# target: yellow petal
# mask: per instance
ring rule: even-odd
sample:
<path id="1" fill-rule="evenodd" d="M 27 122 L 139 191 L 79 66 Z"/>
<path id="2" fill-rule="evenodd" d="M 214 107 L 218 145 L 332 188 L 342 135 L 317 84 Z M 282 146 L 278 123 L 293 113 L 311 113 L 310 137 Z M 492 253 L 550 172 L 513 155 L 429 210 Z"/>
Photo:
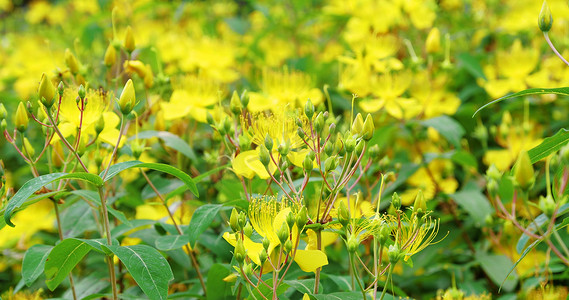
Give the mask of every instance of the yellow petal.
<path id="1" fill-rule="evenodd" d="M 245 177 L 246 178 L 251 179 L 255 176 L 255 172 L 249 168 L 247 164 L 245 162 L 247 158 L 251 155 L 255 155 L 255 154 L 251 152 L 256 152 L 253 150 L 249 150 L 251 151 L 246 151 L 242 152 L 233 159 L 232 164 L 232 168 L 235 173 L 239 176 Z"/>
<path id="2" fill-rule="evenodd" d="M 304 272 L 315 272 L 318 268 L 328 264 L 327 256 L 323 251 L 317 250 L 297 250 L 294 260 Z"/>
<path id="3" fill-rule="evenodd" d="M 508 170 L 514 159 L 510 151 L 505 149 L 501 150 L 488 150 L 485 154 L 483 160 L 486 165 L 494 164 L 501 172 Z"/>
<path id="4" fill-rule="evenodd" d="M 259 253 L 262 251 L 263 247 L 264 246 L 260 243 L 256 243 L 252 241 L 249 237 L 245 236 L 244 235 L 243 243 L 244 247 L 246 250 L 247 255 L 255 264 L 260 265 Z M 236 243 L 235 235 L 231 233 L 227 232 L 223 233 L 223 238 L 230 244 L 235 247 Z"/>

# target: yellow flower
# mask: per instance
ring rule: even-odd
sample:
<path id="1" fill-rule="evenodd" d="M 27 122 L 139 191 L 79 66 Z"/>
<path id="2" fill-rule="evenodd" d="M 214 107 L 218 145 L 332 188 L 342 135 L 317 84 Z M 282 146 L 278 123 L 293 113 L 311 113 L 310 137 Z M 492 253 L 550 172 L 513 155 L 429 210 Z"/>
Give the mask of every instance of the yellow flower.
<path id="1" fill-rule="evenodd" d="M 449 194 L 454 193 L 458 187 L 458 182 L 453 176 L 445 176 L 446 171 L 453 166 L 449 160 L 441 159 L 435 159 L 429 163 L 426 167 L 421 167 L 411 176 L 407 180 L 407 184 L 411 187 L 401 194 L 401 200 L 402 204 L 408 206 L 412 204 L 416 198 L 418 192 L 421 190 L 426 201 L 434 199 L 437 187 L 443 192 Z"/>
<path id="2" fill-rule="evenodd" d="M 457 110 L 461 103 L 460 99 L 453 93 L 446 90 L 448 83 L 447 75 L 439 74 L 430 78 L 429 74 L 425 71 L 415 74 L 410 92 L 412 98 L 416 99 L 422 107 L 422 116 L 424 119 L 428 119 L 442 115 L 453 115 Z"/>
<path id="3" fill-rule="evenodd" d="M 438 219 L 434 219 L 429 216 L 426 216 L 422 218 L 413 213 L 410 217 L 405 214 L 403 214 L 402 226 L 396 232 L 396 242 L 400 243 L 400 248 L 405 254 L 404 260 L 406 261 L 413 255 L 421 251 L 433 243 L 434 238 L 436 237 L 439 231 L 439 225 L 440 221 Z"/>
<path id="4" fill-rule="evenodd" d="M 55 218 L 52 212 L 54 203 L 47 199 L 41 201 L 26 208 L 25 212 L 16 213 L 12 219 L 12 222 L 17 226 L 13 227 L 7 226 L 1 229 L 0 240 L 0 249 L 6 249 L 13 248 L 17 244 L 21 247 L 27 248 L 30 244 L 30 239 L 35 232 L 42 230 L 52 230 Z"/>
<path id="5" fill-rule="evenodd" d="M 297 204 L 286 202 L 280 202 L 274 197 L 262 196 L 264 197 L 253 198 L 249 206 L 249 219 L 256 232 L 261 236 L 268 239 L 270 243 L 267 252 L 270 256 L 277 247 L 282 246 L 276 232 L 285 223 L 286 217 L 289 213 L 298 211 L 299 208 Z M 327 256 L 322 250 L 306 250 L 296 249 L 294 260 L 304 272 L 312 272 L 321 267 L 328 264 Z M 244 239 L 244 246 L 247 251 L 247 255 L 256 265 L 261 266 L 259 255 L 264 246 L 260 243 L 257 243 L 245 236 Z M 234 246 L 237 244 L 234 234 L 227 232 L 222 236 L 227 242 Z M 295 245 L 299 234 L 299 229 L 294 225 L 291 232 L 293 245 Z M 271 271 L 270 266 L 267 262 L 263 269 L 267 268 L 267 271 Z"/>
<path id="6" fill-rule="evenodd" d="M 291 71 L 285 70 L 281 72 L 271 71 L 264 69 L 260 85 L 261 87 L 261 92 L 249 92 L 249 99 L 248 110 L 255 112 L 270 110 L 277 111 L 288 104 L 292 107 L 302 107 L 309 98 L 315 106 L 323 101 L 323 93 L 318 89 L 313 87 L 312 81 L 308 75 L 298 71 Z"/>
<path id="7" fill-rule="evenodd" d="M 223 95 L 221 88 L 215 81 L 206 78 L 202 76 L 187 76 L 173 82 L 174 89 L 169 102 L 161 102 L 161 107 L 164 113 L 164 120 L 176 120 L 190 115 L 194 119 L 205 124 L 208 110 L 208 107 L 218 102 Z"/>

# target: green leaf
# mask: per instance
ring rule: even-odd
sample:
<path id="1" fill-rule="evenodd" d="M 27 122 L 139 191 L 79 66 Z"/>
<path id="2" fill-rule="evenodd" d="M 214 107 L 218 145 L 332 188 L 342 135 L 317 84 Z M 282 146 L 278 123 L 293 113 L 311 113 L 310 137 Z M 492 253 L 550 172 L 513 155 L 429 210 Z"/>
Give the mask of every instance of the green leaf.
<path id="1" fill-rule="evenodd" d="M 45 265 L 46 285 L 52 291 L 62 282 L 76 265 L 82 260 L 85 255 L 96 247 L 92 244 L 80 239 L 71 238 L 64 240 L 55 246 L 48 255 Z"/>
<path id="2" fill-rule="evenodd" d="M 21 210 L 23 210 L 27 207 L 40 201 L 44 199 L 55 195 L 61 192 L 62 191 L 55 191 L 43 194 L 28 198 L 19 208 L 14 210 L 12 213 L 13 214 Z M 0 230 L 6 226 L 6 223 L 4 218 L 0 218 Z M 0 215 L 4 215 L 5 209 L 6 208 L 4 208 L 0 210 Z"/>
<path id="3" fill-rule="evenodd" d="M 272 290 L 267 287 L 266 285 L 260 283 L 258 292 L 256 289 L 253 290 L 254 298 L 258 299 L 262 299 L 263 297 L 262 296 L 267 297 L 265 298 L 271 299 L 272 297 Z M 281 295 L 290 287 L 286 282 L 282 282 L 277 288 L 277 295 Z M 265 283 L 269 286 L 273 286 L 272 281 L 273 283 L 272 278 L 265 281 Z"/>
<path id="4" fill-rule="evenodd" d="M 308 296 L 312 299 L 321 300 L 359 300 L 363 299 L 361 292 L 335 292 L 335 293 L 310 295 Z M 383 299 L 388 300 L 395 299 L 394 297 L 389 294 L 386 293 Z"/>
<path id="5" fill-rule="evenodd" d="M 468 53 L 462 53 L 458 55 L 458 59 L 460 62 L 468 72 L 472 75 L 477 78 L 481 78 L 486 79 L 485 75 L 480 65 L 480 62 L 474 57 Z"/>
<path id="6" fill-rule="evenodd" d="M 207 276 L 207 300 L 223 300 L 228 298 L 231 294 L 231 286 L 232 284 L 223 280 L 226 277 L 231 274 L 230 270 L 224 266 L 220 264 L 214 264 L 209 270 Z"/>
<path id="7" fill-rule="evenodd" d="M 119 220 L 121 223 L 129 225 L 130 223 L 130 222 L 124 214 L 124 213 L 113 208 L 109 205 L 107 205 L 107 209 L 109 213 Z"/>
<path id="8" fill-rule="evenodd" d="M 488 106 L 502 101 L 507 99 L 524 96 L 529 95 L 552 94 L 557 94 L 562 95 L 569 96 L 569 87 L 562 87 L 560 88 L 551 88 L 547 89 L 543 88 L 533 88 L 522 91 L 505 96 L 492 101 L 486 104 L 481 107 L 474 113 L 473 117 L 480 111 Z"/>
<path id="9" fill-rule="evenodd" d="M 176 135 L 169 132 L 163 131 L 146 131 L 138 133 L 138 138 L 143 139 L 147 139 L 156 137 L 162 140 L 165 145 L 181 153 L 185 156 L 189 158 L 193 161 L 197 161 L 196 155 L 192 148 L 182 139 Z"/>
<path id="10" fill-rule="evenodd" d="M 527 231 L 534 233 L 536 232 L 538 227 L 542 227 L 549 219 L 545 214 L 541 214 L 535 218 L 535 222 L 530 223 L 526 230 Z M 530 238 L 530 236 L 524 233 L 523 233 L 521 237 L 519 239 L 516 246 L 516 249 L 518 253 L 522 253 L 522 251 L 525 247 Z M 558 215 L 561 215 L 565 213 L 565 212 L 569 210 L 569 203 L 561 206 L 558 210 Z M 536 226 L 537 223 L 537 227 Z"/>
<path id="11" fill-rule="evenodd" d="M 299 280 L 286 280 L 285 282 L 293 288 L 299 292 L 303 294 L 306 293 L 311 294 L 314 290 L 314 286 L 315 280 L 313 279 L 303 279 Z"/>
<path id="12" fill-rule="evenodd" d="M 134 245 L 132 246 L 104 246 L 117 256 L 126 267 L 143 292 L 151 299 L 167 299 L 168 291 L 168 284 L 174 277 L 170 266 L 164 257 L 155 249 L 149 246 L 143 245 Z"/>
<path id="13" fill-rule="evenodd" d="M 460 141 L 462 137 L 465 133 L 465 131 L 461 124 L 452 118 L 448 116 L 443 115 L 438 117 L 433 118 L 420 122 L 425 126 L 434 128 L 458 149 L 461 148 Z"/>
<path id="14" fill-rule="evenodd" d="M 532 164 L 548 156 L 552 153 L 556 152 L 569 142 L 569 130 L 564 129 L 560 129 L 556 134 L 550 137 L 545 138 L 542 143 L 528 151 Z"/>
<path id="15" fill-rule="evenodd" d="M 27 286 L 31 286 L 43 272 L 45 263 L 51 250 L 53 246 L 37 244 L 29 248 L 26 252 L 23 259 L 22 266 L 22 276 Z"/>
<path id="16" fill-rule="evenodd" d="M 109 167 L 109 170 L 105 178 L 105 182 L 109 180 L 121 172 L 128 169 L 133 168 L 147 168 L 167 173 L 176 177 L 183 181 L 189 190 L 197 197 L 199 197 L 199 193 L 193 179 L 189 175 L 182 171 L 172 166 L 166 164 L 154 163 L 145 163 L 138 161 L 129 161 L 115 164 Z M 106 170 L 103 170 L 100 175 L 102 178 L 104 175 Z"/>
<path id="17" fill-rule="evenodd" d="M 222 206 L 221 204 L 205 204 L 196 209 L 192 216 L 189 226 L 188 230 L 188 234 L 191 247 L 194 247 L 196 241 L 201 234 L 207 229 L 214 219 Z"/>
<path id="18" fill-rule="evenodd" d="M 57 180 L 72 179 L 80 180 L 89 182 L 97 186 L 101 186 L 103 183 L 101 178 L 96 175 L 88 173 L 74 173 L 70 174 L 64 173 L 53 173 L 40 176 L 32 179 L 26 182 L 10 200 L 6 206 L 4 214 L 4 219 L 7 225 L 14 227 L 16 226 L 10 221 L 14 210 L 22 206 L 26 200 L 36 192 L 46 185 Z"/>
<path id="19" fill-rule="evenodd" d="M 518 281 L 518 277 L 516 273 L 513 273 L 513 276 L 510 276 L 508 270 L 510 270 L 515 266 L 512 262 L 507 256 L 501 255 L 492 255 L 480 252 L 476 253 L 476 259 L 480 264 L 482 268 L 485 272 L 496 285 L 502 285 L 505 290 L 509 292 L 513 291 L 516 286 Z"/>
<path id="20" fill-rule="evenodd" d="M 189 237 L 186 235 L 166 235 L 160 237 L 156 239 L 155 244 L 157 249 L 159 250 L 166 251 L 181 248 L 189 242 Z"/>
<path id="21" fill-rule="evenodd" d="M 466 151 L 458 151 L 454 153 L 453 153 L 451 157 L 452 161 L 463 166 L 466 170 L 466 167 L 476 169 L 478 169 L 478 164 L 475 157 L 470 153 Z"/>
<path id="22" fill-rule="evenodd" d="M 500 291 L 502 287 L 509 275 L 513 272 L 515 268 L 527 254 L 541 242 L 540 240 L 536 240 L 528 247 L 527 247 L 521 255 L 519 259 L 517 260 L 513 266 L 509 271 L 504 279 L 505 280 L 501 283 L 499 291 Z"/>
<path id="23" fill-rule="evenodd" d="M 470 215 L 472 220 L 474 220 L 475 224 L 479 227 L 483 226 L 487 216 L 492 214 L 494 211 L 491 205 L 486 197 L 484 196 L 476 185 L 470 181 L 462 190 L 453 194 L 449 195 L 454 201 Z"/>
<path id="24" fill-rule="evenodd" d="M 231 166 L 231 163 L 224 165 L 207 171 L 197 176 L 193 179 L 195 183 L 199 183 L 200 182 L 209 176 L 227 168 L 227 167 Z M 180 194 L 185 191 L 185 187 L 183 186 L 178 188 L 177 188 L 171 192 L 166 195 L 165 199 L 167 200 L 175 196 Z"/>

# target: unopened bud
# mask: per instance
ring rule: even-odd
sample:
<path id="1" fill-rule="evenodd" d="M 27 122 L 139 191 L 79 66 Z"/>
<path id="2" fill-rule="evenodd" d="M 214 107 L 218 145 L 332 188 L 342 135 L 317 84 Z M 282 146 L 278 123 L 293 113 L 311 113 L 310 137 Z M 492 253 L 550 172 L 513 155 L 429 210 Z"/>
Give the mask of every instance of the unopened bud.
<path id="1" fill-rule="evenodd" d="M 43 73 L 40 82 L 40 84 L 38 88 L 38 93 L 41 103 L 49 109 L 54 104 L 55 100 L 55 96 L 56 92 L 55 88 L 46 73 Z"/>
<path id="2" fill-rule="evenodd" d="M 270 240 L 268 238 L 264 237 L 262 241 L 263 248 L 266 250 L 268 250 L 268 249 L 270 245 Z"/>
<path id="3" fill-rule="evenodd" d="M 296 224 L 298 229 L 301 230 L 306 225 L 308 216 L 306 207 L 304 206 L 302 206 L 302 207 L 298 212 L 296 216 L 295 221 Z"/>
<path id="4" fill-rule="evenodd" d="M 249 100 L 249 95 L 246 89 L 242 93 L 240 98 L 241 102 L 243 108 L 246 108 L 248 106 Z"/>
<path id="5" fill-rule="evenodd" d="M 1 102 L 0 105 L 0 120 L 3 120 L 7 118 L 7 111 L 5 107 Z"/>
<path id="6" fill-rule="evenodd" d="M 413 211 L 417 213 L 418 217 L 421 217 L 426 213 L 427 209 L 426 203 L 422 190 L 419 190 L 416 196 L 413 206 Z"/>
<path id="7" fill-rule="evenodd" d="M 439 29 L 435 27 L 436 28 L 432 28 L 427 37 L 426 42 L 426 52 L 430 54 L 436 53 L 440 51 L 440 43 L 441 45 L 440 38 L 440 33 Z"/>
<path id="8" fill-rule="evenodd" d="M 305 114 L 309 120 L 312 120 L 312 118 L 314 114 L 314 106 L 310 99 L 309 98 L 305 104 L 304 110 Z"/>
<path id="9" fill-rule="evenodd" d="M 398 261 L 399 261 L 401 252 L 397 244 L 393 244 L 395 245 L 390 245 L 388 249 L 388 257 L 389 261 L 393 267 Z"/>
<path id="10" fill-rule="evenodd" d="M 333 154 L 334 150 L 334 145 L 331 143 L 327 143 L 325 147 L 324 148 L 324 153 L 329 156 L 331 156 Z"/>
<path id="11" fill-rule="evenodd" d="M 391 203 L 396 210 L 399 210 L 401 207 L 401 199 L 397 192 L 394 192 L 392 196 L 392 200 Z"/>
<path id="12" fill-rule="evenodd" d="M 29 141 L 25 136 L 23 140 L 24 148 L 24 149 L 27 153 L 30 158 L 34 157 L 35 151 L 33 147 Z"/>
<path id="13" fill-rule="evenodd" d="M 100 116 L 95 124 L 95 131 L 97 135 L 101 133 L 104 129 L 105 125 L 105 123 L 103 115 L 100 115 Z"/>
<path id="14" fill-rule="evenodd" d="M 246 215 L 244 212 L 240 212 L 238 218 L 238 225 L 240 229 L 244 228 L 247 222 Z"/>
<path id="15" fill-rule="evenodd" d="M 362 153 L 364 149 L 365 143 L 365 141 L 364 140 L 360 140 L 356 145 L 355 152 L 357 156 L 360 156 Z"/>
<path id="16" fill-rule="evenodd" d="M 242 109 L 242 104 L 237 93 L 237 91 L 233 91 L 233 93 L 230 102 L 230 110 L 236 115 L 240 114 Z"/>
<path id="17" fill-rule="evenodd" d="M 295 217 L 293 213 L 292 212 L 288 212 L 290 213 L 286 216 L 286 223 L 291 231 L 295 223 Z"/>
<path id="18" fill-rule="evenodd" d="M 375 128 L 374 124 L 373 119 L 371 116 L 371 114 L 367 114 L 366 118 L 363 125 L 363 138 L 365 141 L 369 141 L 373 136 L 374 134 Z"/>
<path id="19" fill-rule="evenodd" d="M 132 29 L 129 25 L 126 30 L 124 42 L 124 46 L 126 50 L 130 53 L 132 53 L 135 49 L 135 43 L 134 36 L 132 32 Z"/>
<path id="20" fill-rule="evenodd" d="M 272 151 L 273 147 L 273 140 L 269 134 L 267 133 L 264 140 L 264 144 L 268 151 Z"/>
<path id="21" fill-rule="evenodd" d="M 348 239 L 347 244 L 347 248 L 348 252 L 353 253 L 355 253 L 357 250 L 359 246 L 359 240 L 356 236 L 352 234 Z"/>
<path id="22" fill-rule="evenodd" d="M 215 123 L 213 116 L 210 112 L 207 112 L 206 116 L 206 120 L 209 125 L 213 126 Z"/>
<path id="23" fill-rule="evenodd" d="M 316 132 L 321 133 L 324 127 L 324 117 L 322 113 L 319 113 L 315 120 L 314 121 L 314 128 Z"/>
<path id="24" fill-rule="evenodd" d="M 26 108 L 23 102 L 20 102 L 17 108 L 15 118 L 15 125 L 16 129 L 22 133 L 27 130 L 29 120 Z"/>
<path id="25" fill-rule="evenodd" d="M 78 95 L 81 100 L 84 100 L 86 96 L 86 92 L 85 87 L 81 84 L 78 89 Z"/>
<path id="26" fill-rule="evenodd" d="M 379 156 L 380 150 L 379 145 L 376 144 L 369 148 L 368 152 L 370 157 L 373 158 L 375 158 Z"/>
<path id="27" fill-rule="evenodd" d="M 547 195 L 546 197 L 541 196 L 539 202 L 539 207 L 544 214 L 549 218 L 551 218 L 552 217 L 554 212 L 555 212 L 556 204 L 552 196 L 551 195 Z"/>
<path id="28" fill-rule="evenodd" d="M 292 242 L 291 240 L 287 240 L 284 244 L 284 249 L 286 253 L 290 253 L 291 252 L 293 247 Z"/>
<path id="29" fill-rule="evenodd" d="M 283 223 L 280 228 L 277 232 L 277 236 L 281 244 L 283 244 L 289 239 L 290 231 L 290 230 L 287 224 L 285 223 Z"/>
<path id="30" fill-rule="evenodd" d="M 229 222 L 230 226 L 234 233 L 240 231 L 240 230 L 238 222 L 238 213 L 236 209 L 234 208 L 233 208 L 231 213 Z"/>
<path id="31" fill-rule="evenodd" d="M 351 135 L 346 138 L 344 143 L 345 149 L 345 151 L 348 153 L 352 153 L 355 149 L 356 145 L 356 141 Z"/>
<path id="32" fill-rule="evenodd" d="M 268 167 L 270 162 L 270 155 L 265 145 L 260 145 L 259 148 L 259 158 L 261 163 L 266 167 Z"/>
<path id="33" fill-rule="evenodd" d="M 340 201 L 337 213 L 338 217 L 338 221 L 339 221 L 341 225 L 345 227 L 349 222 L 350 218 L 350 214 L 346 205 L 344 202 L 345 201 Z"/>
<path id="34" fill-rule="evenodd" d="M 80 66 L 78 61 L 75 56 L 71 53 L 71 51 L 67 48 L 65 51 L 64 58 L 65 56 L 65 63 L 69 69 L 72 74 L 74 75 L 78 73 L 80 69 Z"/>
<path id="35" fill-rule="evenodd" d="M 333 157 L 328 157 L 325 161 L 325 168 L 326 172 L 330 172 L 336 169 L 337 165 L 337 160 L 336 156 L 331 156 Z"/>
<path id="36" fill-rule="evenodd" d="M 243 263 L 245 259 L 246 251 L 244 247 L 243 242 L 241 239 L 237 239 L 237 244 L 235 248 L 234 256 L 236 261 L 240 264 L 242 264 Z"/>
<path id="37" fill-rule="evenodd" d="M 58 89 L 57 91 L 60 96 L 62 96 L 64 92 L 64 86 L 63 81 L 59 81 L 61 82 L 58 84 L 57 90 Z"/>
<path id="38" fill-rule="evenodd" d="M 527 151 L 524 150 L 520 152 L 517 160 L 514 171 L 514 175 L 515 181 L 520 188 L 525 191 L 529 190 L 533 185 L 535 181 L 534 175 L 534 171 L 529 155 Z"/>
<path id="39" fill-rule="evenodd" d="M 253 233 L 253 229 L 251 224 L 248 222 L 243 229 L 243 233 L 246 235 L 244 236 L 251 237 Z"/>
<path id="40" fill-rule="evenodd" d="M 267 250 L 263 248 L 260 252 L 259 255 L 259 259 L 262 265 L 265 261 L 266 261 L 268 257 Z"/>
<path id="41" fill-rule="evenodd" d="M 129 79 L 126 83 L 121 94 L 119 101 L 119 105 L 120 109 L 123 114 L 123 115 L 127 115 L 131 112 L 134 107 L 136 103 L 136 98 L 135 91 L 133 83 L 131 79 Z"/>
<path id="42" fill-rule="evenodd" d="M 548 2 L 544 0 L 538 19 L 538 23 L 539 29 L 543 32 L 547 32 L 552 28 L 553 20 L 552 16 L 551 11 L 547 3 Z"/>
<path id="43" fill-rule="evenodd" d="M 309 155 L 306 155 L 303 161 L 303 167 L 306 172 L 309 173 L 313 170 L 313 162 L 310 158 Z"/>
<path id="44" fill-rule="evenodd" d="M 359 113 L 358 113 L 355 118 L 352 124 L 351 131 L 352 135 L 361 136 L 363 133 L 364 125 L 364 121 L 362 115 Z"/>
<path id="45" fill-rule="evenodd" d="M 116 60 L 116 51 L 115 46 L 114 48 L 112 44 L 109 44 L 106 50 L 104 57 L 104 65 L 108 67 L 112 67 L 115 64 Z"/>

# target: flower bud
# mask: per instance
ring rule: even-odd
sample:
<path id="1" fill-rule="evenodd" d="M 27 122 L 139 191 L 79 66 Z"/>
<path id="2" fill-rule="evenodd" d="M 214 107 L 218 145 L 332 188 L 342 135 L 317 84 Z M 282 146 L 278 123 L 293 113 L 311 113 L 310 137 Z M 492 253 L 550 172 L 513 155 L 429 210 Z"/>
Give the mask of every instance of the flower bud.
<path id="1" fill-rule="evenodd" d="M 110 68 L 111 67 L 116 63 L 116 50 L 113 46 L 112 44 L 109 44 L 106 50 L 104 57 L 104 65 Z"/>
<path id="2" fill-rule="evenodd" d="M 132 32 L 132 29 L 129 25 L 126 30 L 124 42 L 124 46 L 127 51 L 127 52 L 132 53 L 135 49 L 135 43 L 134 36 Z"/>
<path id="3" fill-rule="evenodd" d="M 526 191 L 530 189 L 533 185 L 535 181 L 534 174 L 534 170 L 529 156 L 527 151 L 522 150 L 519 155 L 515 166 L 514 173 L 514 178 L 516 183 L 522 190 Z"/>
<path id="4" fill-rule="evenodd" d="M 240 98 L 241 102 L 243 108 L 246 108 L 248 106 L 249 100 L 249 95 L 246 89 L 242 93 Z"/>
<path id="5" fill-rule="evenodd" d="M 305 134 L 302 128 L 299 127 L 297 130 L 297 132 L 298 136 L 302 138 L 303 140 L 305 136 Z"/>
<path id="6" fill-rule="evenodd" d="M 268 151 L 272 151 L 273 147 L 273 140 L 268 133 L 267 133 L 264 140 L 264 144 Z"/>
<path id="7" fill-rule="evenodd" d="M 286 142 L 279 144 L 279 146 L 277 148 L 278 153 L 284 158 L 285 156 L 286 158 L 290 151 L 290 142 L 288 139 Z"/>
<path id="8" fill-rule="evenodd" d="M 356 141 L 351 135 L 346 138 L 344 143 L 345 149 L 345 151 L 348 153 L 352 153 L 355 149 L 356 145 Z"/>
<path id="9" fill-rule="evenodd" d="M 343 145 L 341 138 L 341 136 L 338 132 L 338 136 L 335 142 L 335 150 L 338 155 L 342 156 L 345 154 L 345 150 L 344 143 Z"/>
<path id="10" fill-rule="evenodd" d="M 357 250 L 359 246 L 359 240 L 355 235 L 351 234 L 347 242 L 347 248 L 348 252 L 353 253 L 355 253 Z"/>
<path id="11" fill-rule="evenodd" d="M 251 224 L 248 221 L 247 223 L 243 229 L 243 233 L 246 235 L 244 236 L 251 237 L 253 233 L 253 229 Z"/>
<path id="12" fill-rule="evenodd" d="M 7 123 L 6 119 L 2 119 L 0 122 L 0 131 L 2 131 L 2 132 L 7 129 Z"/>
<path id="13" fill-rule="evenodd" d="M 0 120 L 3 120 L 7 118 L 7 111 L 5 107 L 1 102 L 0 105 Z"/>
<path id="14" fill-rule="evenodd" d="M 136 103 L 136 98 L 135 91 L 133 83 L 131 79 L 129 79 L 126 83 L 121 94 L 119 101 L 119 105 L 120 109 L 123 114 L 123 115 L 127 115 L 131 112 L 134 107 Z"/>
<path id="15" fill-rule="evenodd" d="M 337 165 L 337 157 L 335 156 L 331 156 L 333 157 L 328 157 L 325 161 L 325 168 L 326 172 L 330 172 L 336 169 Z"/>
<path id="16" fill-rule="evenodd" d="M 292 212 L 288 212 L 290 213 L 286 216 L 286 222 L 289 227 L 290 230 L 292 230 L 292 229 L 295 224 L 295 217 L 293 213 Z"/>
<path id="17" fill-rule="evenodd" d="M 538 19 L 538 23 L 539 29 L 543 32 L 547 32 L 552 28 L 553 20 L 551 12 L 549 7 L 547 3 L 548 2 L 544 0 L 543 3 Z"/>
<path id="18" fill-rule="evenodd" d="M 235 248 L 234 257 L 237 262 L 241 265 L 244 261 L 245 260 L 246 252 L 242 239 L 238 239 L 237 242 L 237 244 Z"/>
<path id="19" fill-rule="evenodd" d="M 277 232 L 277 236 L 281 244 L 284 244 L 289 239 L 290 231 L 290 230 L 287 224 L 285 223 L 283 223 L 280 228 Z"/>
<path id="20" fill-rule="evenodd" d="M 85 87 L 81 84 L 78 89 L 78 95 L 81 100 L 84 100 L 86 96 L 86 92 Z"/>
<path id="21" fill-rule="evenodd" d="M 339 221 L 341 225 L 345 227 L 349 223 L 350 217 L 350 215 L 348 209 L 345 204 L 344 201 L 340 201 L 337 213 L 338 217 L 338 221 Z"/>
<path id="22" fill-rule="evenodd" d="M 62 96 L 64 92 L 64 86 L 63 81 L 59 81 L 61 82 L 58 84 L 57 91 L 60 97 L 61 96 Z"/>
<path id="23" fill-rule="evenodd" d="M 388 257 L 389 261 L 393 267 L 398 261 L 399 261 L 401 252 L 397 244 L 393 244 L 395 245 L 390 245 L 388 249 Z"/>
<path id="24" fill-rule="evenodd" d="M 368 152 L 370 157 L 371 158 L 375 158 L 379 156 L 380 150 L 379 145 L 376 144 L 369 148 Z"/>
<path id="25" fill-rule="evenodd" d="M 20 102 L 17 108 L 15 118 L 15 125 L 16 129 L 22 133 L 27 130 L 29 120 L 26 108 L 23 102 Z"/>
<path id="26" fill-rule="evenodd" d="M 351 130 L 352 135 L 360 136 L 363 134 L 364 126 L 364 121 L 362 116 L 361 113 L 358 113 L 355 118 L 352 125 Z"/>
<path id="27" fill-rule="evenodd" d="M 426 52 L 430 54 L 436 53 L 440 51 L 440 43 L 441 45 L 440 38 L 440 33 L 439 29 L 435 27 L 436 28 L 432 28 L 427 37 L 426 42 Z"/>
<path id="28" fill-rule="evenodd" d="M 240 212 L 238 218 L 238 225 L 240 229 L 244 228 L 247 222 L 246 215 L 244 212 Z"/>
<path id="29" fill-rule="evenodd" d="M 290 253 L 291 252 L 293 247 L 292 242 L 291 240 L 287 240 L 284 244 L 284 249 L 286 253 Z"/>
<path id="30" fill-rule="evenodd" d="M 268 257 L 267 250 L 263 248 L 260 252 L 259 255 L 259 259 L 261 263 L 261 266 L 266 261 Z"/>
<path id="31" fill-rule="evenodd" d="M 265 145 L 260 145 L 259 148 L 259 159 L 262 164 L 266 167 L 268 167 L 270 162 L 270 155 Z"/>
<path id="32" fill-rule="evenodd" d="M 372 115 L 368 113 L 364 122 L 363 127 L 363 139 L 366 141 L 368 141 L 373 137 L 375 129 L 373 119 L 371 116 Z"/>
<path id="33" fill-rule="evenodd" d="M 392 196 L 392 200 L 391 203 L 396 210 L 399 210 L 401 207 L 401 199 L 397 192 L 394 192 Z"/>
<path id="34" fill-rule="evenodd" d="M 236 209 L 234 208 L 233 208 L 231 213 L 229 222 L 230 226 L 234 233 L 240 231 L 240 230 L 238 222 L 238 213 Z"/>
<path id="35" fill-rule="evenodd" d="M 295 221 L 296 224 L 298 229 L 301 230 L 306 225 L 308 217 L 307 212 L 307 210 L 305 206 L 302 206 L 302 207 L 298 212 L 296 216 Z"/>
<path id="36" fill-rule="evenodd" d="M 359 156 L 361 155 L 364 149 L 365 143 L 365 141 L 364 140 L 360 140 L 356 145 L 355 150 L 356 155 Z"/>
<path id="37" fill-rule="evenodd" d="M 493 163 L 487 170 L 486 174 L 486 178 L 489 180 L 493 180 L 498 181 L 501 179 L 502 175 L 502 174 Z"/>
<path id="38" fill-rule="evenodd" d="M 556 207 L 556 203 L 551 195 L 547 195 L 546 197 L 541 196 L 539 202 L 539 207 L 544 214 L 549 218 L 551 218 L 552 217 Z"/>
<path id="39" fill-rule="evenodd" d="M 101 114 L 97 121 L 96 120 L 95 127 L 95 131 L 97 135 L 101 133 L 104 130 L 105 124 L 104 118 L 102 114 Z"/>
<path id="40" fill-rule="evenodd" d="M 252 264 L 248 264 L 246 263 L 243 268 L 243 271 L 246 276 L 249 277 L 253 274 L 253 269 Z"/>
<path id="41" fill-rule="evenodd" d="M 24 149 L 27 153 L 30 158 L 34 157 L 35 151 L 33 147 L 29 141 L 25 136 L 23 140 L 24 148 Z"/>
<path id="42" fill-rule="evenodd" d="M 241 151 L 244 151 L 249 150 L 251 142 L 248 136 L 246 135 L 241 135 L 238 137 L 239 147 Z"/>
<path id="43" fill-rule="evenodd" d="M 385 224 L 381 224 L 380 227 L 378 235 L 378 242 L 380 245 L 384 245 L 388 238 L 390 233 L 389 226 L 388 226 Z"/>
<path id="44" fill-rule="evenodd" d="M 131 146 L 132 156 L 137 160 L 139 159 L 145 148 L 145 142 L 136 139 L 132 142 Z"/>
<path id="45" fill-rule="evenodd" d="M 305 114 L 309 120 L 312 120 L 312 118 L 314 114 L 314 106 L 310 99 L 309 98 L 305 104 L 304 110 Z"/>
<path id="46" fill-rule="evenodd" d="M 65 63 L 69 69 L 72 74 L 74 75 L 78 73 L 80 69 L 80 66 L 78 61 L 75 56 L 71 53 L 71 51 L 67 48 L 65 51 L 64 57 Z"/>
<path id="47" fill-rule="evenodd" d="M 324 153 L 329 156 L 331 156 L 333 154 L 334 150 L 334 145 L 331 143 L 327 143 L 325 147 L 324 148 Z"/>
<path id="48" fill-rule="evenodd" d="M 242 104 L 237 93 L 237 91 L 233 91 L 233 93 L 230 102 L 230 110 L 236 115 L 240 114 L 242 109 Z"/>
<path id="49" fill-rule="evenodd" d="M 262 241 L 263 248 L 266 250 L 268 250 L 268 249 L 270 245 L 270 240 L 268 238 L 264 237 Z"/>
<path id="50" fill-rule="evenodd" d="M 316 132 L 321 133 L 324 127 L 324 117 L 322 113 L 319 113 L 315 120 L 314 121 L 314 128 Z"/>
<path id="51" fill-rule="evenodd" d="M 38 93 L 41 103 L 49 109 L 54 104 L 56 91 L 51 81 L 46 73 L 42 73 L 42 76 L 40 80 L 40 84 L 38 88 Z"/>
<path id="52" fill-rule="evenodd" d="M 206 120 L 209 125 L 213 126 L 215 123 L 213 116 L 210 112 L 207 112 L 206 116 Z"/>
<path id="53" fill-rule="evenodd" d="M 418 217 L 421 217 L 426 213 L 427 209 L 426 203 L 422 190 L 419 190 L 416 196 L 413 206 L 413 211 L 417 213 Z"/>
<path id="54" fill-rule="evenodd" d="M 313 169 L 313 160 L 310 159 L 309 155 L 306 155 L 303 161 L 303 166 L 304 170 L 308 173 L 312 171 Z"/>

